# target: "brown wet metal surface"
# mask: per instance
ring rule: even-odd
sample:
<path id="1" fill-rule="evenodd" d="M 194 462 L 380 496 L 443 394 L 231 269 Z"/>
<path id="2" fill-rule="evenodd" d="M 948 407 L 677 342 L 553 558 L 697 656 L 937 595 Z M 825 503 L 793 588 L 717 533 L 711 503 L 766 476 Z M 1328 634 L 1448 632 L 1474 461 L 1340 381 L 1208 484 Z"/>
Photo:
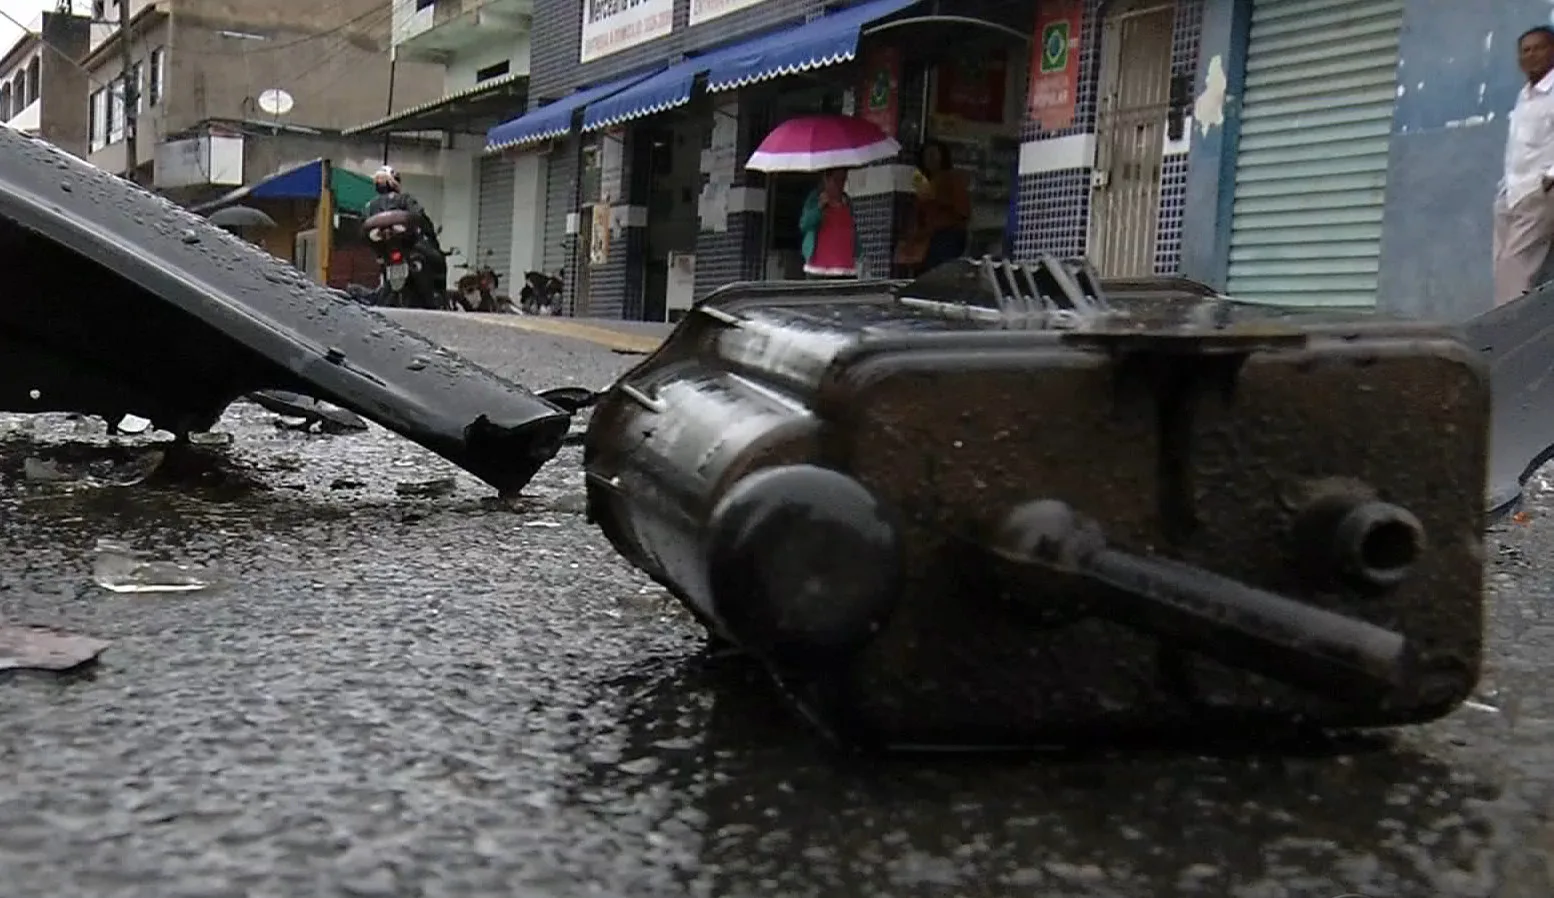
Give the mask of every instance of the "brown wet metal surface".
<path id="1" fill-rule="evenodd" d="M 540 474 L 515 512 L 489 503 L 490 488 L 386 432 L 320 438 L 274 428 L 271 415 L 245 405 L 227 416 L 233 468 L 270 488 L 260 493 L 215 489 L 209 496 L 19 480 L 26 461 L 101 433 L 72 420 L 0 421 L 0 618 L 114 640 L 93 675 L 0 679 L 0 865 L 8 896 L 472 896 L 476 895 L 1095 896 L 1548 896 L 1554 801 L 1554 629 L 1546 609 L 1554 593 L 1554 491 L 1535 481 L 1529 517 L 1490 536 L 1488 669 L 1474 702 L 1441 722 L 1353 745 L 1336 757 L 1158 756 L 854 762 L 828 754 L 741 668 L 703 660 L 699 630 L 674 603 L 616 558 L 581 514 L 581 476 L 575 448 Z M 535 387 L 604 381 L 634 360 L 594 347 L 460 321 L 421 324 L 437 339 Z M 214 567 L 220 585 L 186 594 L 113 595 L 90 582 L 95 542 L 107 535 L 164 558 Z M 400 496 L 396 486 L 452 477 L 452 494 Z"/>

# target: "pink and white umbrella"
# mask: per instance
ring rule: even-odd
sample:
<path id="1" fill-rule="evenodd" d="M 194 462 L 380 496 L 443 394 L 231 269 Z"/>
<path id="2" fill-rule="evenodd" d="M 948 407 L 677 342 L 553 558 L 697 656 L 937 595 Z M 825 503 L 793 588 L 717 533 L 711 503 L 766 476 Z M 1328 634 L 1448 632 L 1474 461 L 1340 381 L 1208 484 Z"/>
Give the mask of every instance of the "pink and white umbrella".
<path id="1" fill-rule="evenodd" d="M 819 172 L 834 169 L 859 167 L 892 158 L 902 150 L 899 143 L 869 121 L 842 115 L 815 115 L 786 120 L 772 130 L 746 164 L 746 168 L 766 172 Z"/>

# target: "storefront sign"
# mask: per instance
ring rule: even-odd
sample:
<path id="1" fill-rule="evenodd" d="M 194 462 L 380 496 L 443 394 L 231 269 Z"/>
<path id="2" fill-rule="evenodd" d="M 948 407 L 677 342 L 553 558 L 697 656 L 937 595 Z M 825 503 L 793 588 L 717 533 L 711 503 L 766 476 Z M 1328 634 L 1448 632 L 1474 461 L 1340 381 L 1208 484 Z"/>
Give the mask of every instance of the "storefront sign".
<path id="1" fill-rule="evenodd" d="M 674 0 L 584 0 L 584 18 L 582 27 L 579 62 L 586 63 L 667 35 L 672 31 Z"/>
<path id="2" fill-rule="evenodd" d="M 755 6 L 767 0 L 690 0 L 689 25 L 694 26 L 740 10 Z"/>
<path id="3" fill-rule="evenodd" d="M 1005 119 L 1005 102 L 1007 93 L 1008 67 L 1006 54 L 994 52 L 984 57 L 944 63 L 938 67 L 934 114 L 976 123 L 1002 123 Z"/>
<path id="4" fill-rule="evenodd" d="M 899 117 L 901 63 L 901 51 L 891 47 L 880 47 L 870 53 L 864 61 L 863 69 L 864 77 L 858 94 L 857 117 L 873 123 L 888 135 L 895 136 L 898 130 Z"/>
<path id="5" fill-rule="evenodd" d="M 1037 18 L 1028 99 L 1029 116 L 1044 130 L 1051 131 L 1071 127 L 1074 123 L 1079 71 L 1080 40 L 1083 4 L 1078 0 L 1050 0 L 1040 5 Z"/>

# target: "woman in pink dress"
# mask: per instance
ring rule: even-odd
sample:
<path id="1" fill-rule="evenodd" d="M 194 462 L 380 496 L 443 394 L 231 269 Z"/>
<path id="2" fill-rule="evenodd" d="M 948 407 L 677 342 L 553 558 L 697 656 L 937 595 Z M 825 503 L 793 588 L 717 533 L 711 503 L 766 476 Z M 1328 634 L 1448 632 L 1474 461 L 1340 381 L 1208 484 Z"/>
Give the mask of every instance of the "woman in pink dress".
<path id="1" fill-rule="evenodd" d="M 846 169 L 833 169 L 824 173 L 820 183 L 806 200 L 801 214 L 799 226 L 803 236 L 802 247 L 805 274 L 815 278 L 853 278 L 857 276 L 857 231 L 850 200 L 845 191 Z"/>

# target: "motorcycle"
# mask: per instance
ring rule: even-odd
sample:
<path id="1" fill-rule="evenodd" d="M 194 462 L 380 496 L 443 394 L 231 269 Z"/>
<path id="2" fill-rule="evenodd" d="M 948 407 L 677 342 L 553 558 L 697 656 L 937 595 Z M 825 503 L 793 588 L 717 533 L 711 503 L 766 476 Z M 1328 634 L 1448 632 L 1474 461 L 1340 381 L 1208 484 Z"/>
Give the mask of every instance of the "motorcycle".
<path id="1" fill-rule="evenodd" d="M 520 310 L 526 315 L 560 315 L 562 310 L 564 287 L 562 272 L 552 275 L 537 271 L 527 271 L 525 277 L 526 282 L 520 293 Z"/>
<path id="2" fill-rule="evenodd" d="M 471 269 L 466 265 L 459 266 L 469 272 L 457 279 L 454 290 L 448 291 L 449 306 L 451 310 L 462 310 L 471 312 L 516 314 L 517 310 L 508 296 L 497 293 L 500 277 L 490 264 Z M 460 251 L 451 248 L 449 254 L 450 258 Z"/>
<path id="3" fill-rule="evenodd" d="M 367 218 L 362 226 L 370 246 L 380 265 L 382 273 L 376 305 L 394 308 L 442 309 L 447 307 L 441 290 L 431 282 L 422 253 L 418 246 L 421 236 L 421 227 L 415 216 L 404 210 L 389 210 Z"/>

